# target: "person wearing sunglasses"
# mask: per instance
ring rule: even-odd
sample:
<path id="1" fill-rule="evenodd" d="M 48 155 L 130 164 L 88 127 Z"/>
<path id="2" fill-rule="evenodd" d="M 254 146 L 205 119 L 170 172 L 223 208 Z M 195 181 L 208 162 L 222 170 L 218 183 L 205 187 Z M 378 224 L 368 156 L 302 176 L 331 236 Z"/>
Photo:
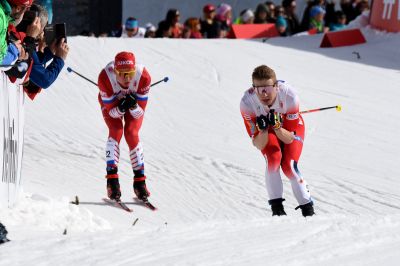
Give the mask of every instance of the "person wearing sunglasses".
<path id="1" fill-rule="evenodd" d="M 245 92 L 240 104 L 240 109 L 245 126 L 254 146 L 261 152 L 266 161 L 266 186 L 269 198 L 268 202 L 271 207 L 272 215 L 276 216 L 286 215 L 283 204 L 283 186 L 280 174 L 280 168 L 289 179 L 295 197 L 299 205 L 296 209 L 300 208 L 304 217 L 314 215 L 313 202 L 306 182 L 299 172 L 298 163 L 301 153 L 303 145 L 305 129 L 304 122 L 299 112 L 299 100 L 297 95 L 293 88 L 284 82 L 276 80 L 276 75 L 273 69 L 265 65 L 262 65 L 255 68 L 252 74 L 252 87 Z"/>
<path id="2" fill-rule="evenodd" d="M 121 37 L 126 38 L 144 38 L 145 36 L 146 31 L 144 28 L 140 27 L 139 27 L 137 19 L 133 17 L 129 17 L 126 21 L 124 27 Z"/>
<path id="3" fill-rule="evenodd" d="M 106 151 L 107 192 L 110 199 L 119 201 L 121 197 L 121 192 L 119 183 L 118 166 L 120 151 L 119 144 L 123 134 L 129 148 L 130 159 L 134 175 L 133 182 L 133 190 L 139 200 L 146 200 L 150 195 L 145 183 L 146 177 L 144 173 L 144 158 L 143 149 L 139 137 L 139 131 L 141 127 L 147 102 L 151 79 L 150 75 L 145 67 L 136 63 L 135 57 L 133 53 L 124 51 L 117 54 L 114 61 L 110 62 L 101 72 L 99 76 L 98 83 L 100 91 L 98 96 L 104 120 L 109 130 Z"/>

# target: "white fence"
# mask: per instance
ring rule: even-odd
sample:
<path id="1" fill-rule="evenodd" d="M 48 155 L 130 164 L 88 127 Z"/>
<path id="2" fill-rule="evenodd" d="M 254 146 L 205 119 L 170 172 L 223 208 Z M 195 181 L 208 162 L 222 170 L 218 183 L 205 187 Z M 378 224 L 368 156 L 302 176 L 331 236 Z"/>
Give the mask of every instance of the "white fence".
<path id="1" fill-rule="evenodd" d="M 24 93 L 22 88 L 23 87 L 10 82 L 7 76 L 0 70 L 0 206 L 6 206 L 10 207 L 14 204 L 20 189 L 21 181 L 21 171 L 23 152 L 23 139 L 24 117 Z"/>

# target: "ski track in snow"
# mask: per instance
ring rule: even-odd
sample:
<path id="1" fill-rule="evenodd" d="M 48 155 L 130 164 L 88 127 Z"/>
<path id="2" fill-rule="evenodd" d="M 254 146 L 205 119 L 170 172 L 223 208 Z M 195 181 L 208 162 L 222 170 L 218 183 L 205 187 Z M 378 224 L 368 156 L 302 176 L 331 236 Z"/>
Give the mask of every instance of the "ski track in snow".
<path id="1" fill-rule="evenodd" d="M 391 69 L 393 60 L 400 61 L 400 53 L 392 53 L 386 43 L 400 43 L 400 37 L 396 35 L 381 36 L 372 30 L 363 30 L 369 42 L 363 45 L 326 50 L 318 48 L 320 36 L 278 39 L 270 39 L 267 43 L 239 40 L 132 40 L 71 37 L 69 41 L 72 48 L 66 64 L 95 80 L 102 67 L 120 50 L 132 50 L 148 69 L 154 82 L 168 75 L 171 81 L 152 87 L 141 135 L 145 155 L 148 186 L 152 194 L 149 200 L 159 209 L 155 213 L 133 201 L 132 176 L 126 142 L 121 142 L 120 178 L 123 201 L 135 211 L 130 213 L 108 206 L 101 199 L 106 195 L 103 156 L 107 133 L 98 105 L 96 87 L 65 71 L 50 89 L 41 93 L 34 102 L 27 101 L 23 174 L 23 192 L 15 208 L 0 208 L 0 219 L 7 227 L 12 241 L 0 247 L 0 265 L 297 265 L 397 265 L 400 258 L 397 249 L 400 245 L 400 195 L 398 191 L 398 167 L 397 148 L 400 144 L 397 134 L 400 119 L 397 104 L 398 92 L 394 85 L 400 83 L 398 71 Z M 251 73 L 254 67 L 263 63 L 272 66 L 282 78 L 298 88 L 305 109 L 342 104 L 343 112 L 329 111 L 304 115 L 307 128 L 304 150 L 299 166 L 310 187 L 314 200 L 317 215 L 306 219 L 302 217 L 292 194 L 289 181 L 283 176 L 286 217 L 272 217 L 264 184 L 264 161 L 247 136 L 239 113 L 239 100 L 251 83 Z M 364 60 L 374 62 L 370 65 L 347 58 L 356 47 Z M 80 197 L 80 206 L 69 204 L 76 194 Z M 93 47 L 100 47 L 98 54 L 93 54 Z M 381 94 L 376 93 L 377 87 L 386 91 Z M 374 106 L 385 106 L 380 112 Z M 307 48 L 303 42 L 315 48 Z M 299 49 L 289 48 L 297 44 Z"/>

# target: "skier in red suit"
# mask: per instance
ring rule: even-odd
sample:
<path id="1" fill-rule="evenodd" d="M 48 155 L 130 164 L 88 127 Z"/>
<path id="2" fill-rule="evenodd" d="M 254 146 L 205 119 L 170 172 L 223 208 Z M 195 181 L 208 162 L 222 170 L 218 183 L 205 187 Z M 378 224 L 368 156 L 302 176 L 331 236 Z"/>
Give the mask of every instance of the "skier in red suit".
<path id="1" fill-rule="evenodd" d="M 294 195 L 304 216 L 310 216 L 314 215 L 313 203 L 307 183 L 301 175 L 298 169 L 298 163 L 302 150 L 305 133 L 305 127 L 304 122 L 299 112 L 299 100 L 294 88 L 282 81 L 277 81 L 275 71 L 264 64 L 254 69 L 252 76 L 253 86 L 246 91 L 241 101 L 240 108 L 247 132 L 252 139 L 253 145 L 260 150 L 266 161 L 266 186 L 270 200 L 269 201 L 272 210 L 272 214 L 277 216 L 286 215 L 283 204 L 283 187 L 279 169 L 289 178 Z"/>
<path id="2" fill-rule="evenodd" d="M 146 200 L 150 195 L 145 183 L 146 177 L 144 173 L 144 160 L 143 149 L 139 137 L 139 131 L 141 127 L 147 102 L 151 79 L 150 75 L 145 67 L 136 63 L 134 54 L 130 52 L 120 52 L 115 56 L 115 60 L 109 63 L 101 72 L 98 79 L 98 85 L 100 90 L 98 98 L 101 108 L 104 120 L 109 130 L 106 147 L 107 175 L 107 191 L 109 199 L 120 200 L 121 192 L 119 182 L 118 169 L 119 155 L 120 153 L 119 144 L 123 134 L 129 147 L 130 159 L 134 175 L 133 182 L 133 186 L 134 192 L 139 199 Z"/>

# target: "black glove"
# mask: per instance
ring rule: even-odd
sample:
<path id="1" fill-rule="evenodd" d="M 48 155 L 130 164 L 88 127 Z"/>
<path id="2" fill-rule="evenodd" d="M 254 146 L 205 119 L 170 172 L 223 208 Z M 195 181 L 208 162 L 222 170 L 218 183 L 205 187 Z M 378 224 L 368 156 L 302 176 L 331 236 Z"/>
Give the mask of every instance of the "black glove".
<path id="1" fill-rule="evenodd" d="M 269 124 L 268 117 L 264 115 L 261 115 L 256 118 L 256 123 L 257 127 L 259 130 L 263 130 L 267 129 Z"/>
<path id="2" fill-rule="evenodd" d="M 137 105 L 137 101 L 135 95 L 133 94 L 129 94 L 125 96 L 119 101 L 118 108 L 119 109 L 121 113 L 125 113 L 126 111 L 130 109 L 134 109 Z"/>
<path id="3" fill-rule="evenodd" d="M 130 94 L 126 96 L 126 105 L 125 103 L 126 110 L 131 109 L 135 109 L 137 106 L 137 102 L 136 95 L 132 94 Z"/>

